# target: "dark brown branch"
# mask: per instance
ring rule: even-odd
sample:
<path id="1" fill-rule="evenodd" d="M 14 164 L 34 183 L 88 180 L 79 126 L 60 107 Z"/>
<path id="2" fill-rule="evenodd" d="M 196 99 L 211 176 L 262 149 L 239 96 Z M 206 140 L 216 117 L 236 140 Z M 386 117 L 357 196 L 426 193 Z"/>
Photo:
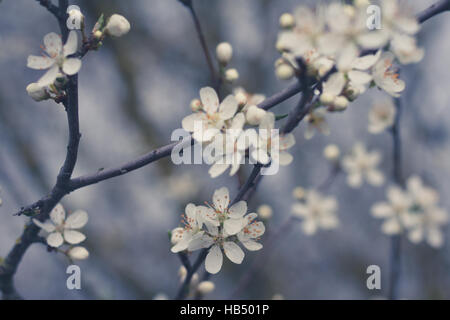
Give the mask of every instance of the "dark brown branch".
<path id="1" fill-rule="evenodd" d="M 417 15 L 417 20 L 418 20 L 420 24 L 435 16 L 446 11 L 450 11 L 450 0 L 440 0 L 440 1 L 434 4 L 428 8 L 424 10 Z"/>

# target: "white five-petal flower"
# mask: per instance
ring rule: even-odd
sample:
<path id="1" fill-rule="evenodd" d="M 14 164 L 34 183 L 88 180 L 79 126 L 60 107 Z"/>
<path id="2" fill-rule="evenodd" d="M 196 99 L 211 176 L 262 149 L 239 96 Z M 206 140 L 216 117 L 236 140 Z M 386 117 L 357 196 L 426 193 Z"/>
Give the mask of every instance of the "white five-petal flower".
<path id="1" fill-rule="evenodd" d="M 27 66 L 30 68 L 39 70 L 50 69 L 36 82 L 41 86 L 47 86 L 53 84 L 60 72 L 70 76 L 78 73 L 81 67 L 82 63 L 79 58 L 69 58 L 69 56 L 75 54 L 78 48 L 78 41 L 76 31 L 70 31 L 66 44 L 63 46 L 61 38 L 58 34 L 51 32 L 44 37 L 44 41 L 45 53 L 41 56 L 35 56 L 31 55 L 28 57 Z"/>
<path id="2" fill-rule="evenodd" d="M 323 197 L 318 191 L 312 190 L 308 190 L 304 198 L 302 198 L 301 202 L 295 203 L 292 208 L 293 216 L 303 219 L 302 225 L 302 229 L 305 234 L 310 235 L 314 235 L 319 228 L 329 230 L 337 227 L 339 223 L 336 213 L 338 206 L 336 199 L 332 197 Z"/>
<path id="3" fill-rule="evenodd" d="M 88 215 L 86 211 L 78 210 L 69 215 L 66 220 L 66 214 L 62 204 L 57 204 L 50 214 L 50 221 L 42 222 L 36 219 L 32 219 L 34 223 L 43 230 L 49 233 L 47 237 L 47 244 L 52 247 L 60 247 L 65 241 L 70 244 L 78 244 L 82 242 L 86 239 L 86 236 L 77 230 L 85 226 L 88 221 Z"/>

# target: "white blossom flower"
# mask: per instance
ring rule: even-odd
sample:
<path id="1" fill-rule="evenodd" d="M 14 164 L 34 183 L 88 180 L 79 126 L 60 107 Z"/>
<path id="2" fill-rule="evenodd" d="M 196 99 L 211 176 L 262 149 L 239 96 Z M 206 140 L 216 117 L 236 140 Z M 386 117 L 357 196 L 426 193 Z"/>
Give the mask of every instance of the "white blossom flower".
<path id="1" fill-rule="evenodd" d="M 383 29 L 388 30 L 394 37 L 396 34 L 400 34 L 415 35 L 420 29 L 420 24 L 412 13 L 403 6 L 401 6 L 398 0 L 381 0 L 381 11 L 383 14 Z"/>
<path id="2" fill-rule="evenodd" d="M 330 130 L 325 118 L 326 110 L 322 108 L 316 108 L 309 113 L 305 116 L 305 120 L 307 123 L 307 127 L 304 134 L 305 139 L 309 140 L 314 137 L 316 130 L 325 135 L 330 135 Z"/>
<path id="3" fill-rule="evenodd" d="M 68 250 L 67 254 L 71 259 L 76 260 L 84 260 L 88 258 L 89 257 L 89 253 L 87 249 L 81 246 L 76 246 Z"/>
<path id="4" fill-rule="evenodd" d="M 206 213 L 200 208 L 191 203 L 185 206 L 185 215 L 181 216 L 183 217 L 184 228 L 175 228 L 172 232 L 172 242 L 174 245 L 171 249 L 172 252 L 175 253 L 186 250 L 190 242 L 198 233 L 202 234 L 202 231 L 201 231 L 203 223 L 206 219 Z"/>
<path id="5" fill-rule="evenodd" d="M 369 124 L 368 131 L 373 134 L 378 134 L 393 126 L 395 119 L 396 113 L 396 109 L 392 100 L 393 99 L 387 99 L 387 100 L 380 102 L 375 103 L 372 107 L 369 113 Z"/>
<path id="6" fill-rule="evenodd" d="M 108 20 L 108 21 L 105 27 L 105 32 L 112 36 L 119 37 L 124 35 L 128 33 L 131 27 L 129 22 L 126 18 L 121 15 L 117 14 L 113 14 Z"/>
<path id="7" fill-rule="evenodd" d="M 394 55 L 390 52 L 384 52 L 381 56 L 379 60 L 372 69 L 373 80 L 377 86 L 385 91 L 389 94 L 394 97 L 399 97 L 404 90 L 406 85 L 404 81 L 398 78 L 399 76 L 396 69 L 394 69 L 393 65 L 394 59 Z"/>
<path id="8" fill-rule="evenodd" d="M 255 105 L 252 105 L 248 107 L 246 114 L 246 120 L 248 124 L 253 125 L 259 125 L 262 119 L 263 119 L 267 112 L 263 109 L 260 108 Z"/>
<path id="9" fill-rule="evenodd" d="M 237 234 L 237 238 L 246 249 L 250 251 L 256 251 L 262 249 L 263 245 L 255 241 L 259 239 L 263 235 L 265 231 L 265 227 L 263 222 L 257 221 L 259 222 L 253 221 L 259 216 L 255 213 L 249 213 L 243 220 L 243 229 Z"/>
<path id="10" fill-rule="evenodd" d="M 225 65 L 228 64 L 232 57 L 233 51 L 233 49 L 231 45 L 227 42 L 221 42 L 216 48 L 216 54 L 217 58 L 221 64 Z"/>
<path id="11" fill-rule="evenodd" d="M 194 113 L 186 117 L 182 120 L 182 125 L 183 129 L 189 132 L 193 132 L 193 138 L 200 142 L 204 142 L 211 141 L 215 135 L 219 133 L 224 127 L 225 121 L 233 118 L 238 108 L 238 103 L 235 97 L 232 95 L 227 96 L 223 102 L 219 105 L 219 99 L 214 89 L 209 87 L 205 87 L 200 90 L 200 99 L 202 103 L 202 110 Z"/>
<path id="12" fill-rule="evenodd" d="M 41 56 L 35 56 L 31 55 L 28 57 L 27 66 L 30 68 L 39 70 L 50 69 L 38 80 L 38 84 L 43 87 L 53 84 L 60 72 L 61 72 L 67 75 L 73 75 L 79 72 L 82 64 L 81 60 L 77 58 L 67 58 L 77 52 L 78 42 L 76 31 L 70 31 L 66 44 L 63 47 L 62 41 L 60 36 L 53 32 L 48 34 L 44 38 L 45 53 Z"/>
<path id="13" fill-rule="evenodd" d="M 425 54 L 424 49 L 417 47 L 417 41 L 414 37 L 406 35 L 395 35 L 391 42 L 391 49 L 392 51 L 398 59 L 401 64 L 407 64 L 420 62 L 423 58 Z"/>
<path id="14" fill-rule="evenodd" d="M 245 255 L 241 248 L 235 243 L 240 240 L 243 245 L 251 250 L 256 250 L 261 248 L 254 240 L 264 233 L 264 224 L 253 221 L 257 214 L 251 213 L 244 217 L 247 210 L 247 203 L 244 201 L 240 201 L 229 207 L 230 203 L 228 188 L 224 187 L 215 191 L 213 197 L 213 205 L 203 206 L 196 206 L 196 212 L 201 216 L 202 224 L 197 223 L 196 227 L 204 228 L 191 235 L 189 241 L 181 240 L 184 236 L 180 236 L 176 245 L 177 251 L 172 248 L 172 252 L 178 252 L 181 245 L 181 250 L 195 251 L 204 248 L 209 248 L 205 263 L 205 267 L 208 272 L 214 274 L 220 271 L 223 261 L 223 257 L 222 250 L 231 261 L 237 264 L 241 263 Z M 188 229 L 192 229 L 191 225 Z"/>
<path id="15" fill-rule="evenodd" d="M 86 236 L 80 232 L 75 230 L 84 227 L 88 221 L 88 216 L 87 212 L 80 210 L 75 211 L 66 218 L 65 210 L 61 204 L 57 204 L 50 214 L 50 221 L 42 222 L 36 219 L 32 219 L 34 223 L 43 230 L 49 233 L 47 237 L 47 244 L 52 247 L 60 247 L 65 241 L 70 244 L 78 244 L 82 242 L 86 239 Z"/>
<path id="16" fill-rule="evenodd" d="M 303 219 L 302 225 L 302 229 L 305 234 L 310 235 L 315 234 L 317 230 L 321 228 L 325 230 L 333 229 L 337 227 L 339 223 L 336 213 L 338 205 L 336 199 L 332 197 L 325 197 L 315 190 L 308 190 L 302 202 L 296 203 L 293 205 L 292 210 L 294 216 Z"/>
<path id="17" fill-rule="evenodd" d="M 411 215 L 409 211 L 413 203 L 411 196 L 400 188 L 396 186 L 392 186 L 387 189 L 387 202 L 379 202 L 372 206 L 371 211 L 372 215 L 376 218 L 386 219 L 385 220 L 382 225 L 382 232 L 388 235 L 392 235 L 399 234 L 412 223 Z"/>
<path id="18" fill-rule="evenodd" d="M 443 233 L 440 228 L 448 223 L 449 219 L 448 214 L 444 209 L 438 207 L 439 195 L 434 189 L 424 186 L 420 177 L 414 176 L 408 179 L 407 184 L 407 190 L 412 197 L 414 202 L 411 212 L 414 218 L 412 225 L 409 229 L 408 237 L 411 242 L 418 243 L 424 240 L 431 246 L 435 248 L 439 248 L 443 245 L 444 239 Z"/>
<path id="19" fill-rule="evenodd" d="M 384 182 L 384 175 L 377 167 L 381 160 L 381 155 L 378 151 L 368 152 L 362 143 L 357 143 L 353 148 L 351 154 L 344 156 L 342 163 L 342 167 L 348 173 L 347 182 L 350 187 L 357 188 L 362 186 L 364 179 L 370 184 L 374 186 L 381 186 Z"/>

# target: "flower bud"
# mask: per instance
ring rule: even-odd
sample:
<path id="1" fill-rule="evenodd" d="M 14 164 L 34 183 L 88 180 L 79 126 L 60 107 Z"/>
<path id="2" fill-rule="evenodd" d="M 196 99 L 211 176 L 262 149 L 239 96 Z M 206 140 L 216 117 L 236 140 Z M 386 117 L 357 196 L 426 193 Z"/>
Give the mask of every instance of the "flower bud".
<path id="1" fill-rule="evenodd" d="M 295 20 L 292 14 L 288 13 L 285 13 L 280 16 L 279 23 L 282 28 L 287 29 L 292 28 L 295 24 Z"/>
<path id="2" fill-rule="evenodd" d="M 100 40 L 102 38 L 103 34 L 100 30 L 96 30 L 93 34 L 93 35 L 95 39 Z"/>
<path id="3" fill-rule="evenodd" d="M 260 108 L 255 105 L 252 105 L 248 107 L 246 114 L 246 119 L 248 124 L 253 125 L 257 125 L 261 122 L 262 118 L 266 115 L 266 111 Z"/>
<path id="4" fill-rule="evenodd" d="M 339 158 L 340 154 L 340 150 L 338 146 L 334 144 L 330 144 L 326 146 L 323 151 L 323 154 L 326 159 L 330 161 L 335 161 Z"/>
<path id="5" fill-rule="evenodd" d="M 237 100 L 238 104 L 238 105 L 243 106 L 247 104 L 247 96 L 244 92 L 240 91 L 235 94 L 235 99 Z"/>
<path id="6" fill-rule="evenodd" d="M 272 209 L 269 205 L 262 205 L 258 207 L 257 212 L 260 218 L 264 220 L 267 220 L 271 218 L 273 214 L 273 210 Z"/>
<path id="7" fill-rule="evenodd" d="M 71 30 L 79 30 L 83 28 L 84 20 L 84 16 L 81 12 L 79 7 L 74 5 L 68 7 L 67 12 L 69 16 L 66 24 L 68 29 Z"/>
<path id="8" fill-rule="evenodd" d="M 276 75 L 279 79 L 284 80 L 288 80 L 292 78 L 295 74 L 295 72 L 293 68 L 289 65 L 285 63 L 282 63 L 276 67 Z"/>
<path id="9" fill-rule="evenodd" d="M 46 100 L 50 98 L 50 96 L 47 91 L 45 87 L 43 87 L 37 83 L 30 83 L 26 88 L 26 90 L 29 96 L 34 100 L 38 102 L 41 101 Z"/>
<path id="10" fill-rule="evenodd" d="M 236 81 L 239 77 L 239 74 L 237 70 L 233 68 L 231 69 L 227 69 L 225 72 L 225 80 L 229 81 L 227 82 L 232 82 Z"/>
<path id="11" fill-rule="evenodd" d="M 202 281 L 198 286 L 197 290 L 202 294 L 205 295 L 212 292 L 215 288 L 215 284 L 213 282 L 209 281 Z"/>
<path id="12" fill-rule="evenodd" d="M 109 18 L 107 25 L 106 23 L 105 32 L 112 36 L 119 37 L 124 35 L 128 33 L 130 29 L 130 24 L 128 20 L 124 17 L 122 15 L 114 14 Z"/>
<path id="13" fill-rule="evenodd" d="M 293 191 L 292 193 L 294 198 L 298 199 L 299 200 L 303 199 L 304 198 L 306 193 L 305 194 L 305 190 L 301 187 L 296 187 Z"/>
<path id="14" fill-rule="evenodd" d="M 348 107 L 349 103 L 348 99 L 346 97 L 342 96 L 339 96 L 335 98 L 333 103 L 335 108 L 335 110 L 339 111 L 343 111 L 344 110 Z"/>
<path id="15" fill-rule="evenodd" d="M 225 65 L 228 64 L 232 57 L 233 51 L 232 46 L 227 42 L 221 42 L 216 48 L 216 54 L 217 58 L 221 64 Z"/>
<path id="16" fill-rule="evenodd" d="M 320 101 L 322 104 L 327 106 L 332 104 L 335 101 L 336 97 L 330 94 L 325 92 L 326 93 L 322 93 L 320 97 Z"/>
<path id="17" fill-rule="evenodd" d="M 196 112 L 202 109 L 202 104 L 200 100 L 198 99 L 193 99 L 190 104 L 190 106 L 193 112 Z"/>
<path id="18" fill-rule="evenodd" d="M 83 247 L 79 246 L 78 246 L 71 248 L 67 253 L 67 254 L 71 259 L 76 260 L 83 260 L 88 258 L 89 257 L 89 253 L 88 250 Z"/>

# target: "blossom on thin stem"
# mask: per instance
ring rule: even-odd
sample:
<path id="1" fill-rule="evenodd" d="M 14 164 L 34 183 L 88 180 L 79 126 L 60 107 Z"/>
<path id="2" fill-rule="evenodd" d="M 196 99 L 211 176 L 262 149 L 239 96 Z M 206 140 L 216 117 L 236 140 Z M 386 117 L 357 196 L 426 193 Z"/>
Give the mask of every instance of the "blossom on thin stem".
<path id="1" fill-rule="evenodd" d="M 336 212 L 338 208 L 338 203 L 334 197 L 326 197 L 315 190 L 308 190 L 303 198 L 292 206 L 292 214 L 296 217 L 302 219 L 302 231 L 307 235 L 312 235 L 316 233 L 318 229 L 330 230 L 336 228 L 339 224 Z"/>
<path id="2" fill-rule="evenodd" d="M 61 38 L 58 34 L 51 32 L 44 37 L 44 53 L 40 56 L 35 56 L 31 55 L 28 57 L 27 66 L 30 68 L 39 70 L 50 69 L 36 82 L 42 87 L 43 87 L 53 84 L 58 76 L 61 72 L 66 75 L 74 75 L 80 70 L 82 63 L 79 58 L 68 58 L 78 50 L 78 41 L 76 31 L 70 31 L 66 44 L 63 46 Z"/>

